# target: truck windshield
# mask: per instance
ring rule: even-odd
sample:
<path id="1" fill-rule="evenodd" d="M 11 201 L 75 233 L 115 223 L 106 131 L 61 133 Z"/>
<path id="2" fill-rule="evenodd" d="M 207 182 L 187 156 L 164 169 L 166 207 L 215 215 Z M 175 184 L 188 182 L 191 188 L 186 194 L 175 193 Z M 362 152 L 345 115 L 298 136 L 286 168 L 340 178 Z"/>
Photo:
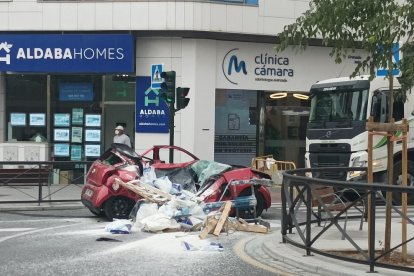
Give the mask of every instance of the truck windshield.
<path id="1" fill-rule="evenodd" d="M 309 122 L 324 122 L 322 123 L 331 122 L 356 121 L 365 121 L 366 119 L 367 110 L 368 90 L 353 90 L 351 91 L 342 90 L 338 91 L 321 91 L 315 92 L 312 96 L 310 113 Z"/>

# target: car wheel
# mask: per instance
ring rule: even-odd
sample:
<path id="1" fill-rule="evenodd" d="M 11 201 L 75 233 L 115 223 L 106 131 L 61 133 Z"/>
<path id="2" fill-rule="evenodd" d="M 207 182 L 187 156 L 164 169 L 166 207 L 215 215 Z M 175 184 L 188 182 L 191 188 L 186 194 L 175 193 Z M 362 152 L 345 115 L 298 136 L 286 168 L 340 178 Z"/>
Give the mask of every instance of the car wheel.
<path id="1" fill-rule="evenodd" d="M 256 210 L 256 217 L 259 217 L 263 212 L 265 208 L 265 200 L 263 196 L 258 189 L 254 189 L 255 196 L 257 201 Z M 254 217 L 254 211 L 251 209 L 240 209 L 239 212 L 239 216 L 244 219 L 253 219 Z M 245 196 L 250 196 L 251 194 L 251 189 L 244 189 L 239 195 L 240 197 Z"/>
<path id="2" fill-rule="evenodd" d="M 128 198 L 124 197 L 112 197 L 106 202 L 104 208 L 104 212 L 107 218 L 112 221 L 114 218 L 123 219 L 127 219 L 133 207 L 134 203 L 134 201 Z"/>
<path id="3" fill-rule="evenodd" d="M 402 163 L 403 162 L 399 161 L 394 164 L 393 171 L 394 186 L 395 185 L 402 185 L 402 173 L 401 175 L 402 167 Z M 407 186 L 410 187 L 414 187 L 414 162 L 409 160 L 407 162 Z M 402 203 L 402 193 L 398 193 L 394 192 L 393 195 L 393 202 L 397 205 L 401 205 Z M 407 193 L 407 203 L 410 204 L 414 204 L 414 193 Z"/>

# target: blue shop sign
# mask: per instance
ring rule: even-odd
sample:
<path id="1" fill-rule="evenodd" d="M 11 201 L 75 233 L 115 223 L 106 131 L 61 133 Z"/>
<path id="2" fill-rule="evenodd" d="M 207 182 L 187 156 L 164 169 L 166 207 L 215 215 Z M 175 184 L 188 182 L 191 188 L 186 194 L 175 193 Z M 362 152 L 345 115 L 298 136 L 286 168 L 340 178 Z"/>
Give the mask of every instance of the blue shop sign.
<path id="1" fill-rule="evenodd" d="M 169 133 L 169 109 L 165 101 L 160 97 L 160 93 L 158 89 L 151 89 L 151 77 L 137 77 L 136 86 L 136 126 L 135 128 L 137 133 Z"/>
<path id="2" fill-rule="evenodd" d="M 106 35 L 96 34 L 84 34 L 80 35 L 76 34 L 60 35 L 55 34 L 47 35 L 0 35 L 0 71 L 24 72 L 79 73 L 127 73 L 134 72 L 134 41 L 133 36 L 122 34 L 112 34 Z"/>

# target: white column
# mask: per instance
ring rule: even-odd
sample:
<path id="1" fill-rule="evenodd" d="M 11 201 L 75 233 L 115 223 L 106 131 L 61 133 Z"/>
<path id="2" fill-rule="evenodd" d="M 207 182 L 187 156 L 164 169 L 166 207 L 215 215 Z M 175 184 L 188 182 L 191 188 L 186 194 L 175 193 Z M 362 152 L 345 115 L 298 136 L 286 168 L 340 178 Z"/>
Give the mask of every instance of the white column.
<path id="1" fill-rule="evenodd" d="M 181 145 L 190 150 L 201 159 L 214 160 L 214 143 L 215 111 L 216 67 L 216 41 L 208 40 L 184 39 L 182 45 L 182 86 L 191 88 L 189 95 L 190 101 L 189 106 L 185 109 L 180 111 L 181 127 Z"/>

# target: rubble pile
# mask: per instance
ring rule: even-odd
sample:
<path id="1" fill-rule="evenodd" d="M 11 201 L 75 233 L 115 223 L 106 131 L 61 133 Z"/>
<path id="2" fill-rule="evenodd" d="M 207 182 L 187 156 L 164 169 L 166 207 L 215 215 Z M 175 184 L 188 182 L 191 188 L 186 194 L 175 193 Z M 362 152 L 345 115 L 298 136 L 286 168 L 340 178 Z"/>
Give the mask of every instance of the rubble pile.
<path id="1" fill-rule="evenodd" d="M 215 209 L 211 205 L 204 202 L 193 193 L 182 189 L 179 184 L 173 183 L 166 177 L 162 177 L 154 180 L 149 184 L 141 179 L 125 182 L 116 178 L 116 182 L 120 185 L 139 195 L 143 199 L 136 203 L 131 213 L 131 217 L 133 224 L 130 231 L 164 232 L 171 231 L 201 231 L 199 238 L 204 239 L 209 233 L 217 236 L 223 231 L 228 233 L 229 230 L 238 231 L 245 231 L 261 233 L 267 233 L 270 227 L 265 223 L 255 224 L 249 223 L 242 219 L 229 217 L 230 212 L 234 204 L 230 201 L 218 202 L 214 203 Z"/>

